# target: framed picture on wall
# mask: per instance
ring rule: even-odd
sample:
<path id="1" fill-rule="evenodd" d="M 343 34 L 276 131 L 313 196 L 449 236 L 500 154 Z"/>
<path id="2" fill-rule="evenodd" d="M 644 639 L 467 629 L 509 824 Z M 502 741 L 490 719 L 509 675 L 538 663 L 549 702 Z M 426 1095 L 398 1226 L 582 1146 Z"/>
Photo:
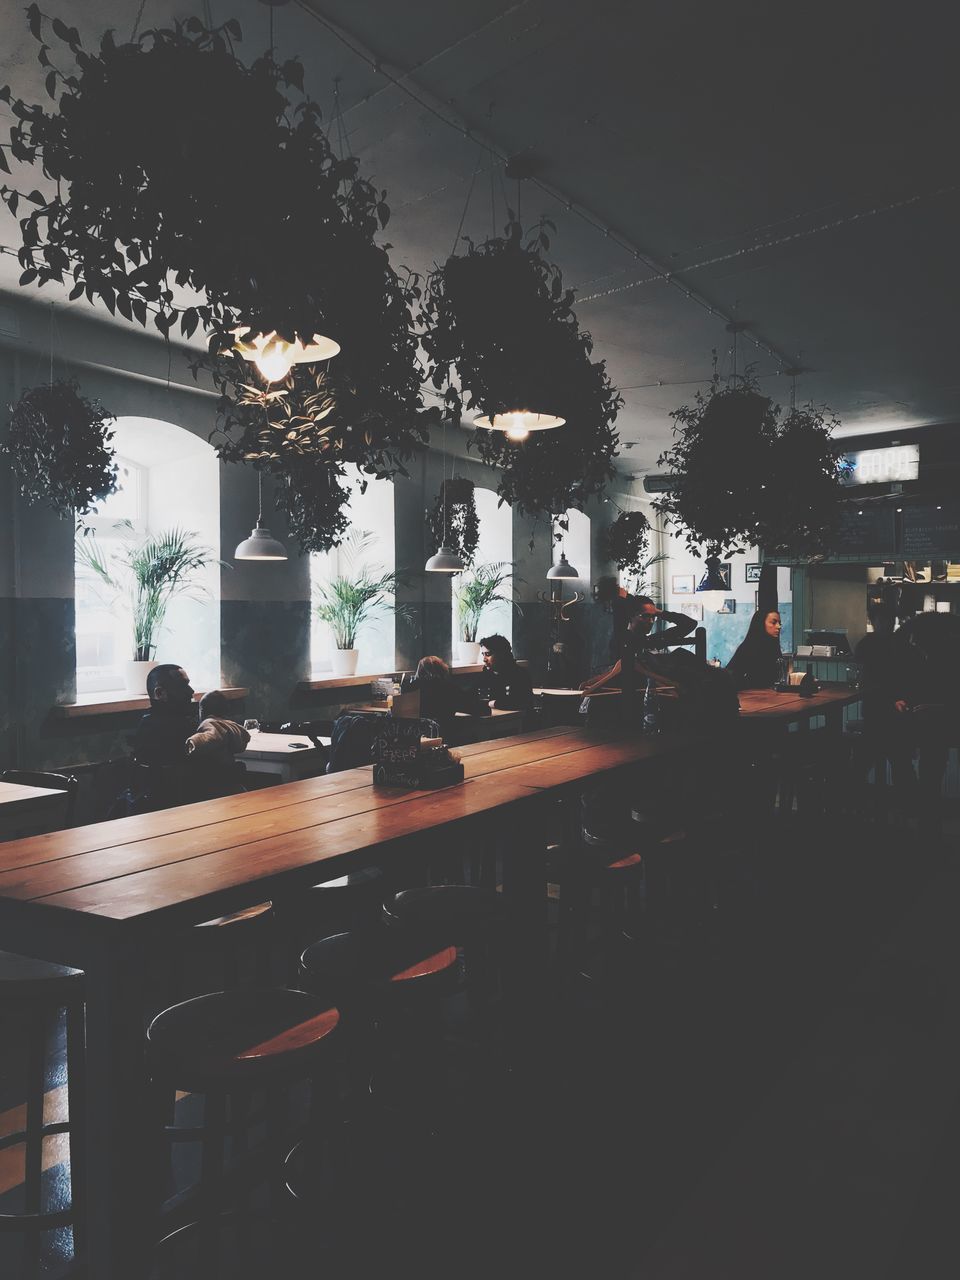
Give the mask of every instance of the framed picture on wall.
<path id="1" fill-rule="evenodd" d="M 678 595 L 693 594 L 695 590 L 695 574 L 674 574 L 671 579 L 671 594 Z"/>
<path id="2" fill-rule="evenodd" d="M 703 621 L 703 605 L 699 603 L 684 603 L 679 606 L 679 612 L 684 615 L 699 621 Z"/>
<path id="3" fill-rule="evenodd" d="M 736 611 L 736 599 L 734 598 L 723 599 L 721 606 L 717 611 L 718 614 L 734 614 Z"/>
<path id="4" fill-rule="evenodd" d="M 729 561 L 721 562 L 719 567 L 720 575 L 724 584 L 724 589 L 730 590 L 732 583 L 732 567 Z"/>
<path id="5" fill-rule="evenodd" d="M 760 563 L 747 563 L 745 567 L 745 579 L 746 583 L 756 583 L 760 581 L 760 575 L 761 567 Z"/>

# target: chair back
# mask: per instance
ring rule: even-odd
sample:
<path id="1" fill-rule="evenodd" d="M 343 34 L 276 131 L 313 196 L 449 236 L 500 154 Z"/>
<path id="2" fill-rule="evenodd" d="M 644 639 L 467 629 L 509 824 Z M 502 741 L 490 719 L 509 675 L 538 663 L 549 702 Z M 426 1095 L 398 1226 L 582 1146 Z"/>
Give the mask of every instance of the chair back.
<path id="1" fill-rule="evenodd" d="M 27 786 L 64 791 L 65 796 L 62 827 L 70 827 L 74 824 L 79 783 L 76 776 L 53 772 L 9 769 L 0 772 L 0 781 Z M 48 829 L 58 829 L 54 826 Z"/>

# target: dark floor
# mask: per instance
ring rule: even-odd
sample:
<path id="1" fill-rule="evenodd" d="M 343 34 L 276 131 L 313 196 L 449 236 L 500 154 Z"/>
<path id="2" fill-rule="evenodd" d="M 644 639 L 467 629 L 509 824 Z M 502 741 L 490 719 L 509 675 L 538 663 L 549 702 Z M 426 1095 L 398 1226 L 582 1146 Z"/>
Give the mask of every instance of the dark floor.
<path id="1" fill-rule="evenodd" d="M 892 1280 L 960 1275 L 953 1219 L 960 1185 L 956 1156 L 960 1127 L 960 929 L 960 844 L 952 830 L 935 846 L 910 826 L 874 826 L 849 817 L 806 827 L 793 821 L 773 825 L 724 867 L 716 907 L 696 893 L 651 936 L 590 967 L 595 978 L 558 983 L 525 1011 L 510 1071 L 480 1068 L 463 1104 L 425 1118 L 414 1107 L 361 1111 L 354 1115 L 351 1146 L 356 1181 L 348 1201 L 276 1218 L 268 1198 L 245 1213 L 238 1251 L 220 1265 L 222 1276 L 590 1276 L 647 1280 Z M 0 1045 L 0 1112 L 16 1104 L 12 1061 Z M 0 1277 L 20 1274 L 19 1243 L 0 1234 Z M 190 1272 L 178 1256 L 163 1275 L 217 1275 L 209 1260 Z M 63 1238 L 43 1274 L 62 1274 Z"/>

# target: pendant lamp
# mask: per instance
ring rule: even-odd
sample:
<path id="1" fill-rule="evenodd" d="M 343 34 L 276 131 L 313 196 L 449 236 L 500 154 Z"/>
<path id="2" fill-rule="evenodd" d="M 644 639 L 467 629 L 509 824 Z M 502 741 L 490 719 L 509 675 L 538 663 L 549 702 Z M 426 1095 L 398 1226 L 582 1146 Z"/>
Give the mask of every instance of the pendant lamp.
<path id="1" fill-rule="evenodd" d="M 716 556 L 708 556 L 705 561 L 706 570 L 696 589 L 698 594 L 702 593 L 702 602 L 705 608 L 716 613 L 721 608 L 723 600 L 729 595 L 730 588 L 723 576 L 720 558 Z"/>
<path id="2" fill-rule="evenodd" d="M 429 557 L 424 566 L 426 572 L 453 574 L 462 572 L 466 567 L 459 553 L 447 545 L 448 523 L 448 504 L 443 490 L 446 456 L 446 420 L 444 417 L 442 435 L 441 489 L 444 519 L 442 543 L 435 554 Z"/>
<path id="3" fill-rule="evenodd" d="M 340 352 L 340 346 L 335 341 L 317 333 L 307 342 L 295 334 L 292 341 L 287 340 L 274 331 L 266 334 L 258 333 L 252 336 L 241 337 L 251 331 L 241 328 L 231 331 L 236 339 L 235 348 L 245 359 L 254 363 L 265 380 L 269 383 L 277 382 L 285 378 L 295 363 L 317 363 L 331 358 Z"/>
<path id="4" fill-rule="evenodd" d="M 552 429 L 564 425 L 566 419 L 553 415 L 543 414 L 528 410 L 514 410 L 490 416 L 486 415 L 474 419 L 474 426 L 504 432 L 508 439 L 519 441 L 526 439 L 532 431 Z"/>
<path id="5" fill-rule="evenodd" d="M 565 555 L 565 552 L 561 551 L 560 560 L 547 571 L 546 576 L 547 580 L 563 580 L 578 579 L 580 575 L 577 569 L 569 563 Z"/>
<path id="6" fill-rule="evenodd" d="M 262 472 L 258 472 L 258 497 L 259 501 L 257 522 L 249 537 L 240 542 L 234 553 L 234 558 L 240 560 L 280 561 L 289 559 L 282 543 L 273 538 L 269 530 L 262 525 Z"/>

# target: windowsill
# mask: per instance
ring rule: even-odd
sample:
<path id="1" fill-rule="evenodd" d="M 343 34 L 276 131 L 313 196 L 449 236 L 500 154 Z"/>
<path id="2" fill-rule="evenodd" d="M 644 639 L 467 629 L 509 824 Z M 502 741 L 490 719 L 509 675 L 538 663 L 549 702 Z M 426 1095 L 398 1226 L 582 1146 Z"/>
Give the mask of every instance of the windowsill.
<path id="1" fill-rule="evenodd" d="M 55 707 L 55 713 L 62 718 L 74 718 L 148 710 L 150 703 L 146 696 L 138 696 L 125 692 L 101 692 L 78 695 L 75 702 L 59 704 Z M 227 688 L 219 690 L 229 699 L 238 700 L 246 697 L 250 691 L 245 688 Z M 197 693 L 194 700 L 198 700 L 202 695 Z"/>

